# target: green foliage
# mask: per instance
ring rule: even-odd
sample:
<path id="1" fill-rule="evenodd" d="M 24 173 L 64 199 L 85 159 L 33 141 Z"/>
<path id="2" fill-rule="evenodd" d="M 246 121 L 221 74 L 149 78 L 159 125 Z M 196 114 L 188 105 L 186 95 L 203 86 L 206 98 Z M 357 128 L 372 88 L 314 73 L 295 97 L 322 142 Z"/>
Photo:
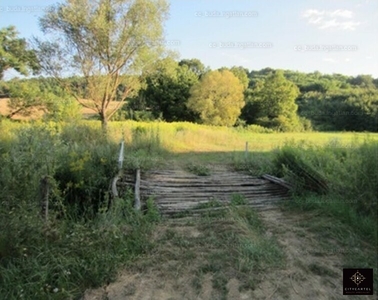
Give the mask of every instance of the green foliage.
<path id="1" fill-rule="evenodd" d="M 367 89 L 355 88 L 352 90 L 337 90 L 324 93 L 316 92 L 308 92 L 302 95 L 298 100 L 299 110 L 299 114 L 311 120 L 316 129 L 327 130 L 371 131 L 378 132 L 378 89 Z"/>
<path id="2" fill-rule="evenodd" d="M 286 116 L 287 121 L 282 122 L 274 117 L 270 126 L 279 126 L 281 129 L 290 128 L 290 131 L 301 131 L 311 130 L 312 127 L 317 130 L 328 131 L 337 131 L 341 130 L 358 131 L 371 131 L 375 132 L 378 130 L 377 115 L 377 80 L 368 75 L 359 75 L 355 77 L 346 76 L 339 74 L 326 75 L 319 72 L 307 73 L 286 70 L 282 72 L 286 79 L 294 83 L 300 89 L 300 94 L 296 101 L 298 108 L 298 113 L 301 117 L 299 121 L 292 117 Z M 259 71 L 251 71 L 249 74 L 249 87 L 245 92 L 246 104 L 242 111 L 241 118 L 245 120 L 248 124 L 263 124 L 268 125 L 271 118 L 258 119 L 265 116 L 259 115 L 260 111 L 259 100 L 258 96 L 264 82 L 269 78 L 274 71 L 274 69 L 266 68 Z"/>
<path id="3" fill-rule="evenodd" d="M 118 268 L 138 256 L 151 249 L 152 245 L 149 241 L 149 236 L 156 220 L 156 213 L 151 210 L 145 215 L 137 212 L 130 205 L 132 198 L 116 199 L 110 210 L 103 210 L 92 220 L 84 222 L 79 220 L 74 222 L 69 218 L 57 220 L 47 224 L 43 224 L 42 220 L 36 217 L 37 211 L 28 207 L 19 207 L 9 212 L 1 209 L 0 253 L 1 257 L 0 270 L 0 298 L 5 299 L 13 299 L 21 297 L 27 299 L 70 299 L 80 297 L 86 288 L 99 286 L 105 282 L 114 280 L 117 273 Z"/>
<path id="4" fill-rule="evenodd" d="M 141 85 L 140 78 L 134 75 L 148 70 L 151 66 L 151 62 L 161 57 L 163 50 L 163 23 L 168 17 L 169 4 L 164 0 L 143 0 L 131 2 L 127 0 L 102 0 L 93 2 L 94 1 L 65 1 L 54 6 L 39 20 L 43 33 L 52 34 L 51 41 L 38 41 L 39 57 L 43 68 L 49 75 L 60 79 L 61 84 L 77 99 L 87 99 L 87 101 L 81 101 L 82 105 L 94 109 L 100 117 L 104 132 L 107 128 L 107 122 L 121 107 L 127 97 L 135 96 Z M 80 78 L 79 84 L 62 79 L 66 73 L 74 74 Z M 111 106 L 112 101 L 118 101 L 117 105 Z"/>
<path id="5" fill-rule="evenodd" d="M 377 160 L 378 146 L 378 142 L 371 140 L 366 140 L 361 144 L 354 143 L 342 144 L 335 140 L 323 147 L 307 143 L 286 145 L 282 150 L 278 152 L 275 161 L 277 176 L 285 175 L 292 179 L 292 184 L 298 184 L 311 190 L 325 190 L 326 185 L 328 191 L 329 199 L 340 203 L 340 205 L 345 205 L 354 208 L 358 213 L 367 215 L 376 216 L 378 211 L 377 202 L 377 192 L 378 164 Z"/>
<path id="6" fill-rule="evenodd" d="M 240 81 L 244 88 L 244 90 L 246 90 L 249 84 L 248 71 L 248 70 L 241 66 L 237 67 L 238 66 L 233 66 L 233 67 L 229 69 L 224 67 L 220 68 L 219 71 L 226 70 L 228 70 L 232 72 Z"/>
<path id="7" fill-rule="evenodd" d="M 202 77 L 200 82 L 194 85 L 191 89 L 191 96 L 188 102 L 188 108 L 193 111 L 199 114 L 201 120 L 204 124 L 230 126 L 234 125 L 241 112 L 242 107 L 244 106 L 243 87 L 238 78 L 231 72 L 227 70 L 221 71 L 212 71 L 207 73 Z"/>
<path id="8" fill-rule="evenodd" d="M 118 146 L 102 137 L 101 130 L 78 124 L 35 123 L 14 129 L 6 122 L 1 124 L 2 128 L 7 127 L 12 136 L 2 135 L 0 141 L 0 163 L 2 167 L 0 174 L 0 299 L 68 299 L 79 298 L 86 289 L 114 279 L 118 268 L 136 257 L 151 249 L 149 236 L 155 224 L 161 219 L 152 199 L 148 200 L 145 214 L 132 209 L 133 197 L 132 193 L 126 193 L 124 198 L 113 199 L 111 206 L 108 193 L 110 181 L 117 171 L 117 159 Z M 48 175 L 50 188 L 48 221 L 44 220 L 41 204 L 40 181 Z"/>
<path id="9" fill-rule="evenodd" d="M 55 176 L 59 183 L 61 191 L 66 203 L 71 205 L 78 215 L 87 214 L 89 217 L 96 213 L 100 205 L 105 201 L 108 194 L 110 180 L 117 173 L 117 159 L 118 145 L 104 139 L 100 130 L 87 127 L 77 124 L 63 127 L 61 140 L 67 145 L 66 151 L 60 158 L 62 165 L 57 171 Z"/>
<path id="10" fill-rule="evenodd" d="M 161 143 L 159 128 L 137 126 L 132 129 L 132 138 L 131 143 L 126 144 L 125 151 L 125 167 L 123 168 L 134 170 L 138 169 L 147 170 L 157 166 L 160 162 L 160 157 L 166 153 L 166 151 L 163 147 Z"/>
<path id="11" fill-rule="evenodd" d="M 155 72 L 147 77 L 146 82 L 146 88 L 141 91 L 139 98 L 141 102 L 145 99 L 145 105 L 151 109 L 155 118 L 161 117 L 168 122 L 177 121 L 194 121 L 196 115 L 189 111 L 186 106 L 190 95 L 189 91 L 191 87 L 198 82 L 198 75 L 186 64 L 179 65 L 177 62 L 172 59 L 167 58 L 158 62 L 157 61 L 158 66 Z"/>
<path id="12" fill-rule="evenodd" d="M 198 59 L 183 59 L 178 62 L 179 66 L 184 66 L 186 65 L 189 69 L 190 70 L 197 75 L 198 78 L 201 78 L 202 75 L 209 71 L 209 68 L 206 68 L 202 62 Z"/>
<path id="13" fill-rule="evenodd" d="M 161 153 L 163 150 L 161 144 L 159 129 L 155 129 L 151 127 L 150 128 L 139 126 L 132 129 L 132 141 L 131 148 L 135 151 L 142 150 L 146 151 L 149 155 Z"/>
<path id="14" fill-rule="evenodd" d="M 350 79 L 349 82 L 353 85 L 358 86 L 364 88 L 368 88 L 368 89 L 372 88 L 373 89 L 377 87 L 374 84 L 374 80 L 371 75 L 359 75 L 355 77 Z"/>
<path id="15" fill-rule="evenodd" d="M 54 122 L 67 121 L 74 122 L 79 120 L 82 118 L 81 109 L 76 100 L 70 97 L 50 78 L 44 78 L 40 77 L 25 80 L 13 79 L 4 83 L 3 88 L 5 94 L 9 96 L 8 107 L 9 111 L 6 117 L 10 119 L 16 116 L 21 116 L 26 117 L 31 116 L 36 117 L 36 113 L 43 112 L 44 114 L 43 118 L 48 121 L 56 121 Z"/>
<path id="16" fill-rule="evenodd" d="M 245 171 L 254 176 L 260 176 L 266 174 L 271 174 L 274 170 L 274 166 L 272 162 L 272 158 L 270 153 L 249 152 L 247 156 L 243 153 L 234 153 L 232 158 L 232 162 L 233 168 L 237 171 Z"/>
<path id="17" fill-rule="evenodd" d="M 257 95 L 262 86 L 263 82 L 259 81 L 255 83 L 255 87 L 253 89 L 249 88 L 244 91 L 245 102 L 245 106 L 242 108 L 240 118 L 244 120 L 245 120 L 246 124 L 250 125 L 251 124 L 256 124 L 259 114 L 259 103 Z"/>
<path id="18" fill-rule="evenodd" d="M 46 118 L 55 122 L 71 122 L 75 123 L 79 122 L 82 118 L 82 114 L 81 107 L 77 101 L 69 97 L 64 98 L 58 99 L 54 101 L 50 104 L 48 114 L 47 112 Z"/>
<path id="19" fill-rule="evenodd" d="M 244 198 L 245 197 L 239 194 L 233 194 L 232 197 L 231 202 L 231 206 L 246 205 L 247 205 L 247 200 Z"/>
<path id="20" fill-rule="evenodd" d="M 277 168 L 276 173 L 281 176 L 283 176 L 295 187 L 295 192 L 300 193 L 307 191 L 312 191 L 320 194 L 324 194 L 328 191 L 328 187 L 327 182 L 324 175 L 321 174 L 313 165 L 303 158 L 300 149 L 289 147 L 291 146 L 287 146 L 282 148 L 278 151 L 274 160 L 274 164 Z"/>
<path id="21" fill-rule="evenodd" d="M 186 165 L 186 168 L 191 172 L 196 175 L 201 176 L 208 176 L 211 174 L 210 170 L 207 166 L 203 165 L 196 164 L 192 163 L 190 163 Z"/>
<path id="22" fill-rule="evenodd" d="M 22 128 L 17 131 L 16 137 L 7 144 L 4 140 L 0 140 L 0 148 L 4 149 L 0 155 L 0 163 L 2 167 L 2 171 L 0 175 L 0 185 L 2 188 L 0 199 L 7 202 L 10 208 L 15 204 L 16 199 L 21 199 L 27 203 L 35 203 L 38 198 L 39 188 L 39 182 L 43 176 L 53 176 L 60 163 L 57 158 L 59 151 L 65 147 L 59 139 L 57 129 L 52 123 L 51 125 L 35 124 L 34 126 Z"/>
<path id="23" fill-rule="evenodd" d="M 26 116 L 30 116 L 34 112 L 38 111 L 42 111 L 46 112 L 51 104 L 57 96 L 46 90 L 41 89 L 40 84 L 34 81 L 29 81 L 13 80 L 8 83 L 7 88 L 10 99 L 8 103 L 8 107 L 10 111 L 6 118 L 11 118 L 16 115 Z"/>
<path id="24" fill-rule="evenodd" d="M 273 133 L 274 131 L 274 130 L 267 128 L 264 127 L 259 125 L 252 124 L 245 127 L 245 130 L 252 133 Z"/>
<path id="25" fill-rule="evenodd" d="M 18 33 L 13 25 L 0 30 L 0 80 L 2 79 L 5 71 L 9 69 L 13 69 L 23 75 L 28 75 L 31 70 L 35 75 L 40 69 L 39 63 L 35 51 L 31 50 L 28 50 L 28 46 L 25 39 L 17 37 Z"/>
<path id="26" fill-rule="evenodd" d="M 221 207 L 224 205 L 219 200 L 215 199 L 212 199 L 209 201 L 198 204 L 195 208 L 196 209 L 203 209 L 212 208 Z"/>
<path id="27" fill-rule="evenodd" d="M 297 105 L 295 104 L 295 100 L 299 94 L 298 88 L 291 82 L 285 79 L 282 71 L 276 71 L 267 77 L 262 87 L 257 87 L 258 91 L 255 93 L 258 103 L 258 109 L 257 120 L 258 124 L 264 126 L 264 127 L 275 128 L 282 131 L 289 131 L 293 125 L 292 123 L 296 121 L 296 117 Z"/>

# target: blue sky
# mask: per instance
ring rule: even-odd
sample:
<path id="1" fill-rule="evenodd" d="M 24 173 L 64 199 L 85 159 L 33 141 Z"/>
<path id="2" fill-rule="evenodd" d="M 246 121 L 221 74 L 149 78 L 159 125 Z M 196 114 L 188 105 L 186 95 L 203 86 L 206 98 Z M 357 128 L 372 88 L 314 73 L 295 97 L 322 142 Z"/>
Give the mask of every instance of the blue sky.
<path id="1" fill-rule="evenodd" d="M 378 1 L 374 0 L 248 0 L 171 0 L 170 19 L 165 23 L 167 47 L 178 52 L 181 58 L 199 58 L 205 65 L 215 69 L 221 67 L 242 66 L 252 70 L 258 70 L 267 67 L 312 72 L 317 70 L 323 73 L 339 73 L 347 75 L 370 74 L 378 78 Z M 14 24 L 22 37 L 28 38 L 42 35 L 39 29 L 38 20 L 48 6 L 57 2 L 56 0 L 0 0 L 0 28 Z M 9 72 L 7 78 L 17 73 Z"/>

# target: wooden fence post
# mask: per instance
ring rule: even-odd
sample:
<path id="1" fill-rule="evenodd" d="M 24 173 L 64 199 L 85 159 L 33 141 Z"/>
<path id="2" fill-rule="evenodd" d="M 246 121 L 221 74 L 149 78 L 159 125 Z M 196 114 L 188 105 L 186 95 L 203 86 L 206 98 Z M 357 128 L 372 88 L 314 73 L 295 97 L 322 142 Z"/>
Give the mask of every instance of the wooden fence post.
<path id="1" fill-rule="evenodd" d="M 48 176 L 44 176 L 40 181 L 40 200 L 42 213 L 44 216 L 46 222 L 48 221 L 49 211 L 49 201 L 50 187 L 49 178 Z"/>
<path id="2" fill-rule="evenodd" d="M 141 209 L 140 194 L 140 171 L 139 167 L 136 171 L 135 188 L 134 195 L 135 193 L 135 198 L 134 207 L 136 210 L 140 210 Z"/>
<path id="3" fill-rule="evenodd" d="M 245 150 L 245 160 L 249 159 L 248 158 L 248 141 L 246 141 Z"/>

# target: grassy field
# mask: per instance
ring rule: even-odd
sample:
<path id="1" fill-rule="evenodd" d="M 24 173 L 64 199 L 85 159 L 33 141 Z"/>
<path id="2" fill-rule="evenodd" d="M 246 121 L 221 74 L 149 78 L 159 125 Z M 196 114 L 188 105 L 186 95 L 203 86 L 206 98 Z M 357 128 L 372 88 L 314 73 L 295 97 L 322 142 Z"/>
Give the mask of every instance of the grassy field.
<path id="1" fill-rule="evenodd" d="M 131 142 L 133 130 L 137 128 L 142 128 L 154 134 L 158 134 L 161 142 L 161 146 L 167 150 L 174 153 L 193 152 L 221 152 L 244 151 L 246 142 L 250 151 L 270 151 L 289 142 L 304 140 L 315 144 L 321 146 L 330 142 L 339 141 L 342 147 L 351 148 L 355 142 L 360 143 L 367 137 L 373 140 L 378 140 L 378 133 L 331 132 L 311 132 L 289 133 L 258 133 L 253 129 L 234 128 L 202 125 L 186 122 L 175 122 L 171 123 L 161 122 L 146 122 L 125 121 L 121 122 L 113 122 L 109 123 L 109 136 L 116 141 L 119 141 L 123 136 L 126 142 Z M 31 126 L 30 123 L 16 123 L 3 121 L 2 130 L 2 134 L 6 134 L 10 131 L 17 128 Z M 84 121 L 74 125 L 86 126 L 95 129 L 100 129 L 100 122 L 96 121 Z M 53 126 L 65 126 L 61 124 L 57 125 L 50 123 Z"/>
<path id="2" fill-rule="evenodd" d="M 375 253 L 377 241 L 376 213 L 378 172 L 378 134 L 366 133 L 258 133 L 265 130 L 256 126 L 246 129 L 206 126 L 188 123 L 140 122 L 110 122 L 107 139 L 102 136 L 99 122 L 88 121 L 72 124 L 33 122 L 11 122 L 3 119 L 0 123 L 0 254 L 0 299 L 60 299 L 79 298 L 86 289 L 116 280 L 117 271 L 125 267 L 136 272 L 156 272 L 156 278 L 166 277 L 175 280 L 173 260 L 189 272 L 184 280 L 190 280 L 194 297 L 201 293 L 208 280 L 215 296 L 206 299 L 231 299 L 230 291 L 236 289 L 228 281 L 237 282 L 242 289 L 257 290 L 263 276 L 279 281 L 289 267 L 308 280 L 307 289 L 313 289 L 313 280 L 326 277 L 334 285 L 338 284 L 336 274 L 344 267 L 372 268 L 377 265 Z M 120 140 L 126 140 L 125 167 L 129 169 L 142 168 L 181 168 L 194 173 L 211 173 L 213 165 L 245 171 L 255 175 L 267 173 L 281 177 L 298 184 L 292 200 L 280 213 L 266 215 L 247 210 L 232 210 L 226 215 L 207 216 L 195 223 L 195 233 L 191 238 L 182 233 L 177 225 L 169 225 L 169 220 L 162 220 L 151 200 L 145 213 L 138 213 L 132 210 L 132 191 L 110 206 L 109 181 L 116 173 Z M 50 213 L 48 221 L 41 213 L 41 178 L 50 183 Z M 307 191 L 308 182 L 300 181 L 304 174 L 310 174 L 320 182 L 326 182 L 328 187 L 326 195 Z M 277 285 L 260 292 L 267 297 L 275 292 L 289 300 L 299 288 L 293 290 Z M 157 273 L 158 261 L 167 261 L 165 274 Z M 269 264 L 273 273 L 265 274 L 260 269 Z M 290 262 L 297 250 L 302 251 L 298 261 Z M 334 252 L 338 252 L 337 265 L 330 266 L 335 260 Z M 296 243 L 303 248 L 284 248 Z M 196 253 L 202 253 L 192 265 Z M 172 244 L 178 252 L 172 254 Z M 375 268 L 375 288 L 378 276 Z M 249 153 L 244 152 L 248 141 Z M 262 216 L 268 220 L 263 225 Z M 229 247 L 237 244 L 232 252 Z M 286 285 L 293 285 L 290 278 Z M 320 289 L 324 282 L 317 282 Z M 163 233 L 155 236 L 164 227 Z M 329 290 L 336 288 L 330 285 Z"/>
<path id="3" fill-rule="evenodd" d="M 169 151 L 174 153 L 193 152 L 221 152 L 244 151 L 247 142 L 250 151 L 270 151 L 288 142 L 304 140 L 321 146 L 333 141 L 338 140 L 342 144 L 338 146 L 353 147 L 354 142 L 361 142 L 367 137 L 378 141 L 378 133 L 366 133 L 334 132 L 327 133 L 321 132 L 287 133 L 257 133 L 253 130 L 223 127 L 209 126 L 183 122 L 170 123 L 158 122 L 149 123 L 143 122 L 126 121 L 124 122 L 111 122 L 109 131 L 112 137 L 119 139 L 124 135 L 127 141 L 131 140 L 133 129 L 139 127 L 144 128 L 160 135 L 162 146 Z M 97 123 L 90 123 L 94 126 L 100 125 Z"/>

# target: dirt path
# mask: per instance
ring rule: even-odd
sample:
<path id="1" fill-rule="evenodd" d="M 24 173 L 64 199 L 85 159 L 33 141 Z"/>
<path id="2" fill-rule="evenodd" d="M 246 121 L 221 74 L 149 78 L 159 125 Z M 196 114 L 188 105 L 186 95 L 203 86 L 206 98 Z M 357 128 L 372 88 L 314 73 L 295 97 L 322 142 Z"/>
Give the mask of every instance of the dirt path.
<path id="1" fill-rule="evenodd" d="M 87 291 L 84 300 L 119 300 L 123 299 L 134 300 L 182 300 L 239 299 L 251 299 L 251 291 L 239 292 L 240 283 L 237 278 L 230 278 L 226 284 L 226 299 L 223 292 L 214 287 L 214 279 L 211 273 L 203 274 L 198 273 L 199 268 L 206 263 L 205 256 L 212 250 L 202 243 L 207 240 L 204 234 L 196 224 L 196 218 L 190 217 L 185 219 L 169 220 L 160 225 L 154 236 L 154 241 L 158 242 L 158 246 L 152 254 L 142 259 L 132 266 L 130 270 L 122 271 L 117 281 L 103 288 Z"/>
<path id="2" fill-rule="evenodd" d="M 308 213 L 297 214 L 289 211 L 282 211 L 278 206 L 273 209 L 258 212 L 266 228 L 265 234 L 269 237 L 275 238 L 282 249 L 285 257 L 285 265 L 279 269 L 267 269 L 258 273 L 259 281 L 254 287 L 245 288 L 245 282 L 241 281 L 237 268 L 233 272 L 227 271 L 222 272 L 223 265 L 209 268 L 209 258 L 217 254 L 218 249 L 213 247 L 210 242 L 213 238 L 211 231 L 205 230 L 199 218 L 191 217 L 176 219 L 165 219 L 157 228 L 152 239 L 156 247 L 152 252 L 139 259 L 120 273 L 117 281 L 99 289 L 87 291 L 83 300 L 119 300 L 123 299 L 134 300 L 171 300 L 192 299 L 203 300 L 274 299 L 278 300 L 283 299 L 346 299 L 342 294 L 342 272 L 343 268 L 339 251 L 340 247 L 331 240 L 324 240 L 303 225 L 312 215 Z M 363 296 L 363 299 L 375 299 L 376 296 Z M 226 250 L 234 245 L 223 245 Z M 348 299 L 360 299 L 348 296 Z"/>
<path id="3" fill-rule="evenodd" d="M 342 265 L 339 257 L 329 252 L 326 253 L 322 247 L 318 244 L 316 236 L 301 227 L 298 223 L 309 217 L 308 215 L 301 216 L 281 212 L 279 209 L 274 210 L 259 212 L 267 228 L 266 234 L 275 236 L 285 252 L 287 260 L 287 267 L 283 270 L 264 274 L 264 279 L 258 288 L 253 293 L 254 299 L 338 299 L 342 299 Z"/>
<path id="4" fill-rule="evenodd" d="M 202 300 L 225 299 L 231 300 L 242 299 L 345 299 L 342 295 L 342 267 L 340 258 L 335 251 L 326 251 L 318 242 L 316 235 L 299 226 L 299 222 L 309 216 L 301 216 L 284 213 L 277 209 L 259 212 L 268 229 L 266 234 L 275 236 L 282 247 L 286 257 L 286 266 L 280 270 L 267 270 L 261 273 L 261 280 L 254 290 L 248 290 L 240 291 L 242 284 L 237 277 L 228 278 L 224 288 L 225 292 L 220 292 L 212 273 L 198 274 L 198 270 L 206 263 L 206 255 L 212 250 L 202 243 L 206 238 L 194 218 L 188 218 L 181 220 L 168 220 L 159 226 L 154 236 L 154 240 L 158 245 L 154 252 L 139 260 L 127 270 L 122 271 L 117 281 L 101 289 L 86 292 L 85 300 L 119 300 L 123 299 L 136 300 L 166 300 L 195 299 Z M 370 297 L 366 296 L 362 299 L 374 299 L 375 295 Z"/>

